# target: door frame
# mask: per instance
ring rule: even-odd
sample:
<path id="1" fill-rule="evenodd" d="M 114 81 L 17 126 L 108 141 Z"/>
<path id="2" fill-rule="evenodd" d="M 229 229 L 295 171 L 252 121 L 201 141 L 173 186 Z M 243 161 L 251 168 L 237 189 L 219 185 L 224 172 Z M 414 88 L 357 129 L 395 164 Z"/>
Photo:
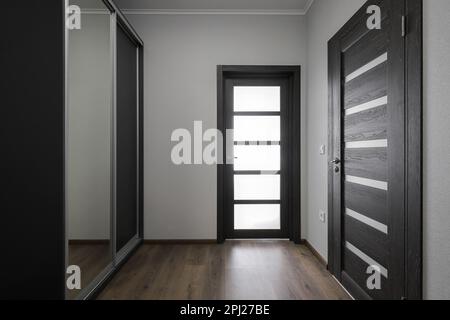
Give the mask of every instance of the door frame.
<path id="1" fill-rule="evenodd" d="M 231 78 L 256 78 L 275 77 L 286 78 L 288 82 L 287 105 L 288 121 L 284 124 L 288 129 L 289 148 L 287 148 L 287 161 L 286 165 L 287 169 L 291 174 L 286 176 L 288 188 L 286 192 L 287 206 L 288 231 L 289 239 L 297 244 L 301 244 L 301 202 L 300 198 L 301 190 L 301 109 L 300 95 L 301 77 L 301 66 L 261 66 L 217 65 L 217 129 L 223 133 L 223 148 L 219 157 L 225 158 L 226 152 L 226 127 L 227 111 L 225 105 L 225 80 Z M 225 211 L 226 201 L 225 191 L 227 192 L 226 178 L 227 164 L 217 164 L 217 243 L 223 243 L 226 239 Z M 253 236 L 250 231 L 249 237 Z"/>
<path id="2" fill-rule="evenodd" d="M 423 63 L 422 34 L 422 24 L 423 0 L 403 0 L 403 9 L 402 9 L 405 20 L 404 54 L 405 110 L 404 120 L 405 124 L 405 160 L 404 167 L 405 177 L 404 200 L 405 218 L 405 257 L 403 298 L 415 300 L 422 299 L 423 293 L 422 241 L 423 237 L 422 216 L 422 183 L 423 179 L 422 168 L 422 110 L 423 106 L 422 67 Z M 342 28 L 328 43 L 328 63 L 329 99 L 328 136 L 329 150 L 328 159 L 330 163 L 336 156 L 340 156 L 341 149 L 339 145 L 341 113 L 341 76 L 340 39 L 348 34 L 362 16 L 366 14 L 367 5 L 379 3 L 377 0 L 369 0 L 363 6 Z M 340 210 L 334 210 L 342 195 L 334 193 L 334 186 L 342 182 L 335 179 L 334 166 L 328 165 L 328 210 L 329 214 L 328 229 L 328 270 L 341 282 L 342 252 L 341 254 L 342 231 Z M 390 0 L 397 1 L 402 5 L 399 0 Z M 397 26 L 400 31 L 401 26 Z"/>

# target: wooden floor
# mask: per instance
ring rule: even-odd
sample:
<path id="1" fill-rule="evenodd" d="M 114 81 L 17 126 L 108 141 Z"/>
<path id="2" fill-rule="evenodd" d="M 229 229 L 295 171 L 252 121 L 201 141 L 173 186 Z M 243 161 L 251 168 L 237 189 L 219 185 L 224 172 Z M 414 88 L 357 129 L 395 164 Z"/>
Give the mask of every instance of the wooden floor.
<path id="1" fill-rule="evenodd" d="M 222 245 L 209 244 L 187 245 L 143 245 L 136 253 L 121 269 L 97 298 L 102 299 L 144 299 L 165 300 L 170 299 L 193 300 L 213 300 L 217 299 L 236 300 L 256 299 L 267 300 L 350 299 L 324 267 L 305 246 L 297 246 L 287 241 L 228 241 Z"/>

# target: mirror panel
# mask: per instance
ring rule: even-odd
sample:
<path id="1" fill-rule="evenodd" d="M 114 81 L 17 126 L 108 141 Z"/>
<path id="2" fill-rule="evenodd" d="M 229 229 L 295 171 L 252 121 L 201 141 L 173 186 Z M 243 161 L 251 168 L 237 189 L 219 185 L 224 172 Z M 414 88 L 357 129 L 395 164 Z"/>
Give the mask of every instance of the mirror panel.
<path id="1" fill-rule="evenodd" d="M 78 5 L 81 9 L 81 29 L 68 30 L 68 85 L 66 167 L 67 177 L 66 204 L 67 210 L 68 266 L 79 266 L 81 270 L 81 290 L 67 290 L 67 298 L 74 299 L 112 262 L 111 235 L 112 186 L 112 86 L 111 35 L 111 27 L 110 12 L 101 0 L 90 1 L 70 1 L 69 5 Z"/>

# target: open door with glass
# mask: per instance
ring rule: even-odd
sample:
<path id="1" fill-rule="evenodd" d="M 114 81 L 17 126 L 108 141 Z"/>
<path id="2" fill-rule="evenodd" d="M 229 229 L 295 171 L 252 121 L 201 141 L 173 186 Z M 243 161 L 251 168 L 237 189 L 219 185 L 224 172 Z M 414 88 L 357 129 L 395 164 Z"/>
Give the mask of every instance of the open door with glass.
<path id="1" fill-rule="evenodd" d="M 293 190 L 292 161 L 288 161 L 291 149 L 289 145 L 297 140 L 291 133 L 292 129 L 290 114 L 293 110 L 289 106 L 293 103 L 291 78 L 287 75 L 280 73 L 249 72 L 244 73 L 233 73 L 219 80 L 222 85 L 222 98 L 219 102 L 219 129 L 229 130 L 225 135 L 224 158 L 226 163 L 219 168 L 219 203 L 218 212 L 222 210 L 223 220 L 218 219 L 219 225 L 218 235 L 223 234 L 223 239 L 268 238 L 293 238 L 293 228 L 300 233 L 299 218 L 296 226 L 292 221 L 295 210 L 292 205 L 290 194 Z M 301 197 L 298 187 L 297 199 Z M 298 170 L 300 165 L 298 160 Z"/>

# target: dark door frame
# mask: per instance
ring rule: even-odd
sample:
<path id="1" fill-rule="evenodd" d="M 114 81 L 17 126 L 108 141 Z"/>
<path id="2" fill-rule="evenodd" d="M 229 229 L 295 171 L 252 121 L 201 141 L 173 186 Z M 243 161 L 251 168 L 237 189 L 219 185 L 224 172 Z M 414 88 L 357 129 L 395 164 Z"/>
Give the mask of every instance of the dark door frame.
<path id="1" fill-rule="evenodd" d="M 405 99 L 405 156 L 406 162 L 404 166 L 405 178 L 405 199 L 404 203 L 405 213 L 405 258 L 403 299 L 422 299 L 422 77 L 422 0 L 390 0 L 397 1 L 402 8 L 405 19 L 404 65 Z M 341 102 L 341 76 L 340 39 L 349 33 L 360 19 L 361 16 L 366 14 L 366 9 L 369 4 L 376 4 L 380 1 L 369 0 L 344 26 L 328 43 L 329 67 L 329 161 L 333 160 L 340 151 L 335 149 L 335 138 L 340 136 L 339 129 Z M 329 212 L 328 235 L 328 259 L 329 269 L 340 281 L 342 228 L 340 220 L 339 210 L 334 211 L 335 203 L 339 203 L 341 195 L 333 193 L 333 186 L 342 182 L 334 178 L 334 166 L 329 166 L 328 173 L 328 208 Z M 401 33 L 401 25 L 395 28 Z"/>
<path id="2" fill-rule="evenodd" d="M 301 70 L 300 66 L 226 66 L 218 65 L 217 70 L 217 127 L 223 134 L 224 139 L 223 144 L 222 156 L 226 155 L 226 127 L 227 111 L 224 104 L 225 94 L 225 83 L 226 79 L 234 78 L 284 78 L 288 81 L 287 104 L 287 115 L 284 125 L 287 129 L 287 153 L 286 166 L 287 170 L 290 174 L 286 175 L 287 179 L 286 197 L 287 203 L 286 207 L 287 211 L 288 227 L 289 239 L 297 244 L 301 244 L 301 234 L 300 195 L 301 189 L 300 185 L 301 167 L 301 131 L 300 126 L 301 122 L 300 97 Z M 229 187 L 226 182 L 226 178 L 227 164 L 217 164 L 217 242 L 222 243 L 227 239 L 225 222 L 226 198 L 226 193 Z"/>

